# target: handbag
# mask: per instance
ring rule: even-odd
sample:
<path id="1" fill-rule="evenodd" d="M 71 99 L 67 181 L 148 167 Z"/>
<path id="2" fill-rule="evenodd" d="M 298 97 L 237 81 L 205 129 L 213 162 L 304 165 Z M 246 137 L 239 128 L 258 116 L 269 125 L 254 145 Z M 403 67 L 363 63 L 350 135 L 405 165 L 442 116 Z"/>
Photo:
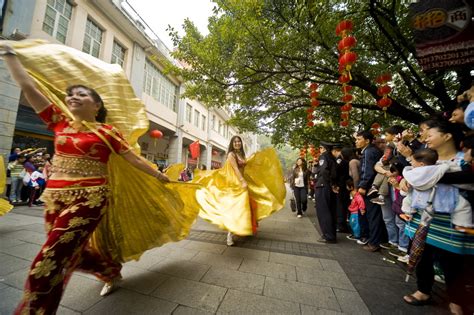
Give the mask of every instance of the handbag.
<path id="1" fill-rule="evenodd" d="M 290 198 L 290 207 L 292 212 L 296 212 L 297 209 L 295 196 L 293 190 L 292 196 Z"/>

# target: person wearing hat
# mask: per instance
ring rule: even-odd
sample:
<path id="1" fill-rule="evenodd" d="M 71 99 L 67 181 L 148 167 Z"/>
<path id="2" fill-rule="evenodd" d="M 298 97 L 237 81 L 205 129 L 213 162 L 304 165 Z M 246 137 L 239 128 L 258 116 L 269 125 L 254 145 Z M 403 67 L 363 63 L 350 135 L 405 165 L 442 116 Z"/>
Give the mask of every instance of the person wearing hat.
<path id="1" fill-rule="evenodd" d="M 322 236 L 318 241 L 324 243 L 336 243 L 336 199 L 335 192 L 337 192 L 337 178 L 336 161 L 331 151 L 332 151 L 334 144 L 328 142 L 320 141 L 320 150 L 321 154 L 319 158 L 319 166 L 316 173 L 315 192 L 316 205 L 315 206 L 316 212 L 320 227 Z"/>

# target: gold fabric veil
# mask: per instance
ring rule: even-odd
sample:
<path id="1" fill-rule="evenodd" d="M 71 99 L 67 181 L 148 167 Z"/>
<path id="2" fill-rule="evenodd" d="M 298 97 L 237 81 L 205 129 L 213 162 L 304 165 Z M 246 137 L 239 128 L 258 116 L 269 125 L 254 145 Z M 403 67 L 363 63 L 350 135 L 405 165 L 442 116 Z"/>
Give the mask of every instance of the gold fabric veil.
<path id="1" fill-rule="evenodd" d="M 201 207 L 199 216 L 223 229 L 238 235 L 252 235 L 250 197 L 256 206 L 256 217 L 259 221 L 284 207 L 286 192 L 281 165 L 274 148 L 268 148 L 253 155 L 248 159 L 244 171 L 244 177 L 248 184 L 248 188 L 244 189 L 228 160 L 222 168 L 217 170 L 200 172 L 198 176 L 191 182 L 202 184 L 205 188 L 196 191 L 196 197 Z"/>
<path id="2" fill-rule="evenodd" d="M 6 176 L 5 165 L 4 160 L 2 155 L 0 155 L 0 195 L 4 193 L 6 185 Z M 0 216 L 2 216 L 10 211 L 13 207 L 8 201 L 2 198 L 0 198 Z"/>
<path id="3" fill-rule="evenodd" d="M 121 262 L 136 259 L 146 250 L 163 244 L 170 241 L 178 241 L 186 237 L 200 210 L 193 193 L 200 187 L 198 185 L 183 183 L 174 183 L 164 184 L 133 167 L 121 157 L 112 153 L 108 164 L 112 194 L 110 206 L 92 238 L 91 243 L 99 252 Z M 101 96 L 108 111 L 107 122 L 119 129 L 129 143 L 138 150 L 137 140 L 148 128 L 149 124 L 143 103 L 136 96 L 120 66 L 108 64 L 89 55 L 63 45 L 49 44 L 39 41 L 10 42 L 27 70 L 34 79 L 39 89 L 68 115 L 72 116 L 63 102 L 66 87 L 70 85 L 83 84 L 96 90 Z"/>

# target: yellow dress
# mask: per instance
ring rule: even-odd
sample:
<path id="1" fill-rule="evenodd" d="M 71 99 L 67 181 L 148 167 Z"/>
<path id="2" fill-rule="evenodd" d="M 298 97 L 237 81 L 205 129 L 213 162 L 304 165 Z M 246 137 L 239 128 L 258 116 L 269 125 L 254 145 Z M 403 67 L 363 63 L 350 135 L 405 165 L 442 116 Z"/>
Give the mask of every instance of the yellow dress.
<path id="1" fill-rule="evenodd" d="M 4 192 L 6 184 L 6 176 L 5 165 L 4 161 L 3 156 L 0 155 L 0 196 Z M 0 216 L 2 216 L 10 211 L 13 207 L 8 201 L 2 198 L 0 198 Z"/>
<path id="2" fill-rule="evenodd" d="M 92 237 L 91 243 L 99 252 L 109 256 L 116 261 L 123 262 L 133 259 L 138 259 L 144 251 L 171 241 L 179 241 L 187 236 L 200 208 L 195 199 L 195 192 L 200 186 L 189 183 L 171 183 L 165 184 L 133 167 L 117 154 L 112 154 L 108 164 L 109 184 L 113 193 L 107 211 Z M 108 111 L 107 122 L 119 129 L 131 146 L 138 152 L 137 139 L 148 130 L 149 124 L 144 105 L 136 96 L 120 66 L 106 63 L 89 55 L 66 46 L 53 44 L 47 44 L 41 41 L 10 42 L 25 67 L 35 81 L 39 89 L 68 115 L 72 117 L 64 103 L 66 87 L 70 85 L 83 84 L 96 90 L 101 96 Z"/>
<path id="3" fill-rule="evenodd" d="M 196 198 L 201 208 L 199 214 L 203 219 L 216 225 L 220 228 L 238 235 L 252 235 L 252 209 L 255 213 L 256 221 L 260 220 L 283 208 L 285 200 L 286 192 L 281 165 L 276 152 L 272 147 L 256 153 L 249 158 L 244 169 L 244 176 L 249 188 L 242 188 L 241 183 L 229 161 L 224 164 L 223 168 L 217 170 L 200 172 L 198 177 L 191 182 L 205 186 L 204 188 L 196 191 Z"/>

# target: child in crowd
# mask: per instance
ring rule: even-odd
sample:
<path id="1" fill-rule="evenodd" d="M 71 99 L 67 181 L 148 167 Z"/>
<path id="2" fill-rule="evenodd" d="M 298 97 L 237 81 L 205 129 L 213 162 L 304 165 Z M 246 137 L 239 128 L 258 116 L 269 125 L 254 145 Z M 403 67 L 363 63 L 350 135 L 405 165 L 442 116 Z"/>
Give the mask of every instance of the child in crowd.
<path id="1" fill-rule="evenodd" d="M 350 193 L 351 199 L 352 199 L 348 209 L 350 213 L 349 220 L 349 224 L 353 234 L 347 236 L 347 239 L 357 241 L 360 237 L 359 214 L 364 215 L 366 211 L 365 207 L 365 203 L 363 198 L 355 187 L 352 179 L 348 179 L 346 182 L 346 186 Z"/>
<path id="2" fill-rule="evenodd" d="M 459 193 L 459 189 L 453 185 L 437 184 L 439 180 L 450 168 L 450 164 L 441 164 L 435 165 L 438 159 L 438 155 L 436 151 L 429 149 L 421 149 L 412 155 L 412 167 L 406 167 L 403 172 L 403 176 L 413 189 L 409 191 L 402 204 L 402 210 L 409 218 L 418 209 L 422 209 L 426 208 L 432 189 L 436 189 L 433 200 L 433 208 L 435 212 L 451 213 L 451 222 L 457 229 L 470 228 L 474 228 L 474 223 L 472 219 L 472 208 L 469 202 Z"/>

